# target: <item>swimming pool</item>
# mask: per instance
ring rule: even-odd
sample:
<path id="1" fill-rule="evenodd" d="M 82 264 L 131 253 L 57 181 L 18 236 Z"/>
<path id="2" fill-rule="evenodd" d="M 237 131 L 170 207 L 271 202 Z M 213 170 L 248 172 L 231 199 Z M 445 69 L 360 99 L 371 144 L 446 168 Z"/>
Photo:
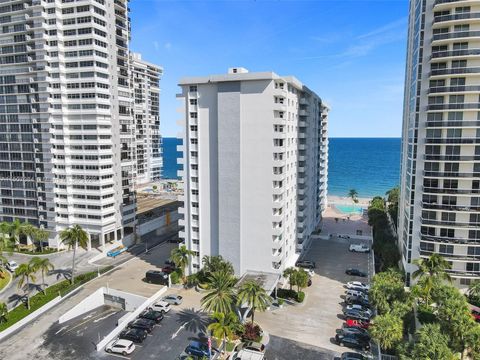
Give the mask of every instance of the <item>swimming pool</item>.
<path id="1" fill-rule="evenodd" d="M 363 208 L 357 205 L 350 205 L 334 204 L 334 207 L 339 211 L 344 214 L 362 214 L 363 212 Z"/>

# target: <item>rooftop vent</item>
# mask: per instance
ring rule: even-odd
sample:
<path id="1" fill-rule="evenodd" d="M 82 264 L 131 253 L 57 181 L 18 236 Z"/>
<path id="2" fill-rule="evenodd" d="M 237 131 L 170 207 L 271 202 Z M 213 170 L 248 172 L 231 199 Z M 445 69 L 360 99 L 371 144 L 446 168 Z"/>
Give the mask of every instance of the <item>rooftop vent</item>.
<path id="1" fill-rule="evenodd" d="M 248 70 L 242 67 L 236 67 L 232 68 L 229 68 L 228 73 L 229 74 L 233 74 L 248 73 Z"/>

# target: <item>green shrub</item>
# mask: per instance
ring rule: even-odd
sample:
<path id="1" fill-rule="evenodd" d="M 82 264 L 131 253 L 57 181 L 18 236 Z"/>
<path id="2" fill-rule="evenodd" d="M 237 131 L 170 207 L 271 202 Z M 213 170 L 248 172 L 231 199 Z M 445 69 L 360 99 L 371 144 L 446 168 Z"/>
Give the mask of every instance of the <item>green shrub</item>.
<path id="1" fill-rule="evenodd" d="M 296 299 L 297 295 L 297 293 L 295 290 L 285 289 L 277 289 L 277 297 L 287 299 Z"/>
<path id="2" fill-rule="evenodd" d="M 296 298 L 297 302 L 302 303 L 304 301 L 305 297 L 305 293 L 301 291 L 299 293 L 298 291 Z"/>
<path id="3" fill-rule="evenodd" d="M 180 280 L 180 277 L 177 272 L 176 273 L 175 271 L 170 274 L 170 279 L 172 284 L 178 284 Z"/>
<path id="4" fill-rule="evenodd" d="M 279 306 L 280 305 L 283 305 L 284 304 L 284 300 L 282 298 L 278 298 L 277 302 Z"/>
<path id="5" fill-rule="evenodd" d="M 433 312 L 431 307 L 422 304 L 418 306 L 417 312 L 417 316 L 418 320 L 422 325 L 430 323 L 433 323 L 437 321 L 436 315 Z"/>

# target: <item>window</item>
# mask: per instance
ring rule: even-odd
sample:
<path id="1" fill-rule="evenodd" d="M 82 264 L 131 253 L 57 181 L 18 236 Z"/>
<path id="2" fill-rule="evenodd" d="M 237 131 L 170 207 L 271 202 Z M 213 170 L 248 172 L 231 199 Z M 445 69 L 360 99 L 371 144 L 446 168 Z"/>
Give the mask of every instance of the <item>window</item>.
<path id="1" fill-rule="evenodd" d="M 467 263 L 466 266 L 466 270 L 470 272 L 478 272 L 480 269 L 480 263 Z"/>
<path id="2" fill-rule="evenodd" d="M 192 92 L 197 92 L 197 86 L 195 85 L 190 85 L 189 87 L 189 91 Z"/>

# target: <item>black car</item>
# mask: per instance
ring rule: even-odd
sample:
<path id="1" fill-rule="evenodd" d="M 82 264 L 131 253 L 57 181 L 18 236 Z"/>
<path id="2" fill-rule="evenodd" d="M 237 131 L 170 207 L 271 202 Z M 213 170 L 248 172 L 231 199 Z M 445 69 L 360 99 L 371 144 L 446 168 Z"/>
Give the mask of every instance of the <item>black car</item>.
<path id="1" fill-rule="evenodd" d="M 344 327 L 341 329 L 337 329 L 337 334 L 345 336 L 356 336 L 361 338 L 362 340 L 369 341 L 371 337 L 370 336 L 367 330 L 359 327 Z"/>
<path id="2" fill-rule="evenodd" d="M 140 318 L 147 319 L 153 321 L 157 322 L 155 323 L 160 323 L 163 319 L 164 317 L 163 312 L 152 310 L 146 310 L 140 314 L 139 317 Z"/>
<path id="3" fill-rule="evenodd" d="M 306 260 L 300 260 L 296 262 L 295 265 L 297 267 L 309 269 L 315 269 L 316 267 L 316 265 L 314 261 Z"/>
<path id="4" fill-rule="evenodd" d="M 151 283 L 163 285 L 168 285 L 169 283 L 168 279 L 169 275 L 164 272 L 156 270 L 150 270 L 146 272 L 145 279 L 146 282 Z"/>
<path id="5" fill-rule="evenodd" d="M 358 296 L 347 296 L 345 299 L 345 303 L 348 305 L 354 304 L 356 305 L 360 305 L 366 307 L 370 307 L 370 303 L 369 300 L 364 297 Z"/>
<path id="6" fill-rule="evenodd" d="M 368 313 L 363 311 L 355 310 L 352 309 L 345 312 L 344 314 L 347 319 L 353 319 L 358 320 L 369 321 L 371 317 Z"/>
<path id="7" fill-rule="evenodd" d="M 364 356 L 360 354 L 351 352 L 343 352 L 341 356 L 341 360 L 366 360 L 368 359 Z"/>
<path id="8" fill-rule="evenodd" d="M 138 318 L 128 324 L 128 328 L 133 328 L 145 330 L 149 333 L 151 333 L 155 325 L 155 321 L 150 320 L 143 318 Z"/>
<path id="9" fill-rule="evenodd" d="M 135 343 L 142 343 L 145 339 L 147 336 L 147 331 L 143 329 L 137 328 L 132 328 L 122 331 L 119 335 L 120 339 L 124 339 L 129 340 Z"/>
<path id="10" fill-rule="evenodd" d="M 336 342 L 341 346 L 352 347 L 350 348 L 360 349 L 365 351 L 370 349 L 370 346 L 369 341 L 364 340 L 359 337 L 351 335 L 347 335 L 345 336 L 338 334 L 335 337 Z"/>
<path id="11" fill-rule="evenodd" d="M 346 274 L 349 275 L 361 277 L 367 277 L 367 274 L 364 272 L 354 268 L 349 268 L 346 270 Z"/>

